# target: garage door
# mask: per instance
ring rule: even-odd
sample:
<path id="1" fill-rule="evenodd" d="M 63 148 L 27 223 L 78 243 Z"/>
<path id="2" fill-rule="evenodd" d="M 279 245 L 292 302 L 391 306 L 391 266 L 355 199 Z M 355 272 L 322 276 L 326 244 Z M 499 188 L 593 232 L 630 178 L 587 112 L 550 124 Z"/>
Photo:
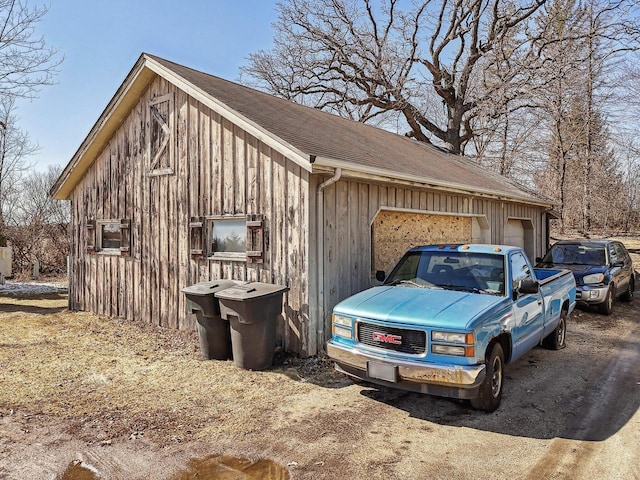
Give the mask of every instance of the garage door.
<path id="1" fill-rule="evenodd" d="M 505 228 L 504 241 L 505 245 L 517 246 L 524 249 L 525 247 L 525 231 L 523 223 L 521 220 L 509 219 Z"/>
<path id="2" fill-rule="evenodd" d="M 378 213 L 372 224 L 372 271 L 382 270 L 388 273 L 402 255 L 410 248 L 417 246 L 429 244 L 454 243 L 468 243 L 472 241 L 472 218 L 468 217 L 389 211 L 383 210 Z"/>

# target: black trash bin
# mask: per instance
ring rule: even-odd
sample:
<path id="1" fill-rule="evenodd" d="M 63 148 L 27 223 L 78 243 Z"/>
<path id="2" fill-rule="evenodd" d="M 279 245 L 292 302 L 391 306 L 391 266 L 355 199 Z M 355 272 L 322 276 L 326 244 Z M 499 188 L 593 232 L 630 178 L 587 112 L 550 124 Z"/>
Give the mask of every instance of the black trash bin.
<path id="1" fill-rule="evenodd" d="M 202 356 L 207 359 L 226 360 L 232 358 L 230 330 L 228 321 L 221 319 L 219 302 L 214 293 L 236 286 L 240 283 L 232 280 L 217 280 L 198 283 L 180 290 L 187 296 L 187 308 L 196 315 L 200 346 Z"/>
<path id="2" fill-rule="evenodd" d="M 282 310 L 283 294 L 288 291 L 289 287 L 259 282 L 252 282 L 226 289 L 215 294 L 220 302 L 221 318 L 229 321 L 231 330 L 231 340 L 234 364 L 238 367 L 250 370 L 263 370 L 272 366 L 276 343 L 276 319 Z"/>

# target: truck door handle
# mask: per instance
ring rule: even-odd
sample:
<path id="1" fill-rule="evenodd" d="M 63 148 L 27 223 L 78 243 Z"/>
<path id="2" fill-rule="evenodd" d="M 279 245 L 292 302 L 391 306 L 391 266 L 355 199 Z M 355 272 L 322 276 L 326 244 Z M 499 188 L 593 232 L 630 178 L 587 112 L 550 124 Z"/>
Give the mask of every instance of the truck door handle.
<path id="1" fill-rule="evenodd" d="M 537 301 L 537 304 L 540 305 L 542 304 L 542 299 L 540 296 Z"/>

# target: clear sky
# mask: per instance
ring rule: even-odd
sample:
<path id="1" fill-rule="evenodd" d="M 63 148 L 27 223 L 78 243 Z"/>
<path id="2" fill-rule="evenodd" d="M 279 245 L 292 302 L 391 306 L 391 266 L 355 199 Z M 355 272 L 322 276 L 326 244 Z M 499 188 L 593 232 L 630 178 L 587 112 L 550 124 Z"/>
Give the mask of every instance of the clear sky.
<path id="1" fill-rule="evenodd" d="M 49 4 L 49 11 L 37 28 L 37 34 L 44 36 L 48 45 L 57 48 L 65 58 L 54 85 L 43 88 L 36 100 L 19 102 L 17 113 L 21 128 L 29 133 L 32 141 L 40 146 L 40 150 L 28 160 L 37 169 L 46 169 L 48 165 L 67 164 L 142 52 L 150 53 L 193 68 L 231 80 L 238 80 L 240 67 L 245 64 L 247 55 L 258 50 L 270 48 L 273 35 L 271 24 L 276 18 L 275 0 L 52 0 Z M 41 4 L 36 0 L 30 0 L 32 5 Z"/>

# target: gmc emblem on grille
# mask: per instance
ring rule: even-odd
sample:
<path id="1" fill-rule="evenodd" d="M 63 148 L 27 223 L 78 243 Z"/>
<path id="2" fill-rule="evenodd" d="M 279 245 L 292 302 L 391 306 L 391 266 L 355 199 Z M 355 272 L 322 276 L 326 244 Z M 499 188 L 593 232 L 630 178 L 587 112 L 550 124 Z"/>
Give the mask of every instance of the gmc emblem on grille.
<path id="1" fill-rule="evenodd" d="M 377 332 L 372 332 L 372 338 L 374 341 L 391 344 L 400 345 L 402 344 L 402 337 L 399 335 L 388 334 Z"/>

